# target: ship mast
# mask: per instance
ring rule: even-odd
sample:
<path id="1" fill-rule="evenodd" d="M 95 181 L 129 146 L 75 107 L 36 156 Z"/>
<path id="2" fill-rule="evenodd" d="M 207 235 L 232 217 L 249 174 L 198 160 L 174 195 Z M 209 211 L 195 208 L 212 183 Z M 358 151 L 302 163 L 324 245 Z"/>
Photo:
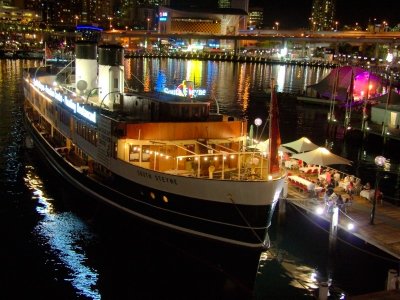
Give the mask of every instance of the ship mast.
<path id="1" fill-rule="evenodd" d="M 277 99 L 275 83 L 274 79 L 271 79 L 271 94 L 270 111 L 269 134 L 270 143 L 269 144 L 269 174 L 271 174 L 279 172 L 280 168 L 278 149 L 281 144 L 281 141 L 279 125 L 279 115 Z"/>
<path id="2" fill-rule="evenodd" d="M 354 101 L 354 95 L 353 97 L 354 89 L 354 71 L 352 67 L 351 79 L 350 80 L 350 84 L 348 88 L 348 90 L 346 102 L 346 107 L 344 124 L 345 132 L 350 125 L 351 113 L 352 106 Z"/>
<path id="3" fill-rule="evenodd" d="M 335 104 L 336 100 L 338 83 L 339 79 L 339 72 L 340 68 L 339 66 L 336 70 L 334 82 L 332 89 L 332 92 L 330 102 L 330 108 L 328 116 L 328 122 L 334 122 L 336 121 L 335 114 Z"/>

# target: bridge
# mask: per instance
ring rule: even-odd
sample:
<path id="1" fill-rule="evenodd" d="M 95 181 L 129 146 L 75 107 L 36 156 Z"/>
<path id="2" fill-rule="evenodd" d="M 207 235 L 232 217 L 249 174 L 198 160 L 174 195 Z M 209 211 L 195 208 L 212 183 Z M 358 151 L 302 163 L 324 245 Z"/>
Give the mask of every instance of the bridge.
<path id="1" fill-rule="evenodd" d="M 400 44 L 400 32 L 380 32 L 358 31 L 321 31 L 299 30 L 249 30 L 241 31 L 236 35 L 224 35 L 193 33 L 161 33 L 154 31 L 144 31 L 146 30 L 136 31 L 112 30 L 102 32 L 103 39 L 107 40 L 115 38 L 141 38 L 145 37 L 149 38 L 162 39 L 174 38 L 187 39 L 207 39 L 224 40 L 241 41 L 248 40 L 261 41 L 272 40 L 283 41 L 281 40 L 302 43 L 306 42 L 313 43 L 341 43 L 345 42 L 350 43 L 368 43 L 389 44 L 395 46 Z"/>

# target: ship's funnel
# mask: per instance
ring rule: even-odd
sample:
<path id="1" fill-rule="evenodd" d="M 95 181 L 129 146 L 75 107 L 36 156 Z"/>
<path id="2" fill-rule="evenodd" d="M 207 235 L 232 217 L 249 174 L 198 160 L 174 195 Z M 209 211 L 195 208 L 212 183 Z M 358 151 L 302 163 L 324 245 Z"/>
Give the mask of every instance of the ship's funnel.
<path id="1" fill-rule="evenodd" d="M 76 53 L 76 58 L 75 62 L 76 64 L 75 73 L 76 90 L 78 94 L 82 95 L 87 93 L 91 91 L 92 89 L 97 87 L 97 45 L 95 42 L 85 41 L 78 41 L 76 44 L 75 55 Z"/>
<path id="2" fill-rule="evenodd" d="M 121 105 L 122 98 L 121 95 L 124 91 L 124 68 L 123 64 L 124 54 L 123 47 L 119 45 L 103 45 L 99 47 L 99 85 L 101 88 L 99 91 L 99 100 L 101 105 L 111 110 L 114 110 Z"/>

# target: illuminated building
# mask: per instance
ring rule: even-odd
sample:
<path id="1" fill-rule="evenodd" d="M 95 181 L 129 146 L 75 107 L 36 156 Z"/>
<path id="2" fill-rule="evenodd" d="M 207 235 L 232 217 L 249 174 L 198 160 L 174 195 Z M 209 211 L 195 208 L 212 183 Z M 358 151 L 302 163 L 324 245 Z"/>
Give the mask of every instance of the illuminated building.
<path id="1" fill-rule="evenodd" d="M 263 28 L 263 21 L 264 11 L 263 7 L 251 7 L 249 8 L 248 17 L 248 28 L 253 29 L 258 29 Z"/>
<path id="2" fill-rule="evenodd" d="M 231 1 L 229 0 L 218 0 L 218 7 L 221 8 L 230 8 L 231 6 Z"/>
<path id="3" fill-rule="evenodd" d="M 30 28 L 34 28 L 38 26 L 41 21 L 41 17 L 36 14 L 34 10 L 26 9 L 21 9 L 17 7 L 9 6 L 0 6 L 0 20 L 1 18 L 0 26 L 0 30 L 5 31 L 11 30 L 15 30 L 21 27 L 26 26 Z"/>
<path id="4" fill-rule="evenodd" d="M 334 26 L 335 6 L 335 0 L 313 0 L 312 10 L 310 19 L 310 29 L 316 31 L 320 31 L 333 30 Z"/>
<path id="5" fill-rule="evenodd" d="M 244 10 L 235 8 L 210 10 L 204 9 L 176 9 L 169 7 L 160 7 L 160 18 L 159 31 L 162 33 L 174 33 L 178 34 L 191 33 L 212 34 L 221 35 L 226 35 L 238 34 L 239 26 L 240 20 L 248 14 Z"/>

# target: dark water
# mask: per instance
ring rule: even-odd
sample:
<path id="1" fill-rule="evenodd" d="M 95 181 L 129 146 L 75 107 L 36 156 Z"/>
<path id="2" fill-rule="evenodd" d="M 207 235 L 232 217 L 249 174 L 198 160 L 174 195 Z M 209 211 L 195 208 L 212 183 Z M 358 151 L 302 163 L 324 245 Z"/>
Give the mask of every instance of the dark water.
<path id="1" fill-rule="evenodd" d="M 398 268 L 397 262 L 349 237 L 342 236 L 344 242 L 339 242 L 335 256 L 329 255 L 327 231 L 323 224 L 318 224 L 290 206 L 285 224 L 281 223 L 276 213 L 271 231 L 272 249 L 262 254 L 254 289 L 244 285 L 239 276 L 247 258 L 227 251 L 223 255 L 235 264 L 231 270 L 215 262 L 212 248 L 204 249 L 198 244 L 132 221 L 101 206 L 73 190 L 51 172 L 32 151 L 24 149 L 25 138 L 22 121 L 21 68 L 38 63 L 33 61 L 1 60 L 0 103 L 2 107 L 0 111 L 0 194 L 0 226 L 2 241 L 0 248 L 0 299 L 260 299 L 312 299 L 319 282 L 331 278 L 336 298 L 342 290 L 351 295 L 384 289 L 388 268 Z M 219 101 L 221 110 L 247 117 L 251 121 L 256 117 L 266 118 L 266 101 L 263 92 L 267 89 L 270 76 L 279 79 L 282 90 L 301 88 L 326 74 L 327 70 L 280 66 L 272 68 L 266 65 L 162 60 L 134 60 L 126 66 L 128 81 L 132 87 L 140 87 L 139 79 L 147 90 L 162 84 L 170 85 L 182 79 L 191 79 L 209 90 L 211 95 Z M 299 105 L 290 98 L 280 99 L 283 143 L 305 136 L 322 146 L 326 141 L 324 126 L 327 111 L 319 106 Z M 395 146 L 382 148 L 377 142 L 362 146 L 356 143 L 329 140 L 336 154 L 344 155 L 356 162 L 348 171 L 368 180 L 373 179 L 373 156 L 384 153 L 396 165 Z M 398 174 L 393 172 L 387 182 L 387 193 L 395 195 Z M 260 135 L 265 135 L 260 127 Z"/>

